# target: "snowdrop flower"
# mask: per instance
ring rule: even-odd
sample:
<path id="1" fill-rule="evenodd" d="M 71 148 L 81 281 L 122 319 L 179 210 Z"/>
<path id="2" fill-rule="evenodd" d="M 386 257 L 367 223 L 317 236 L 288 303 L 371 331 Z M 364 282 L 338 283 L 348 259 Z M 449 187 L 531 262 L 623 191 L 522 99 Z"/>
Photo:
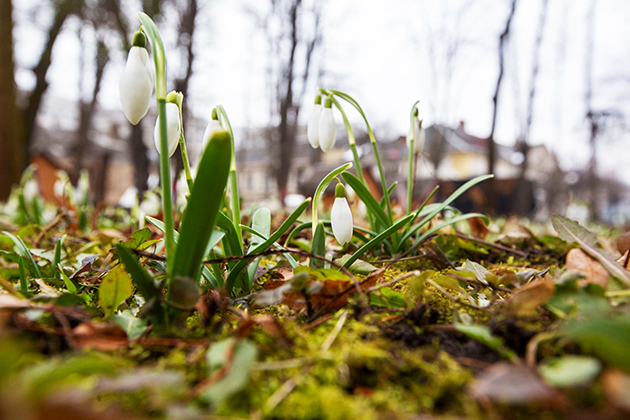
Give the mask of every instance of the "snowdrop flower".
<path id="1" fill-rule="evenodd" d="M 209 142 L 212 135 L 219 131 L 224 131 L 218 119 L 218 115 L 216 109 L 217 108 L 213 108 L 211 118 L 204 132 L 203 137 L 203 141 L 202 150 L 204 150 Z"/>
<path id="2" fill-rule="evenodd" d="M 425 141 L 425 133 L 422 124 L 423 120 L 418 119 L 418 112 L 417 108 L 416 108 L 413 126 L 407 136 L 406 142 L 409 149 L 410 145 L 410 141 L 412 133 L 411 130 L 413 130 L 414 142 L 414 149 L 413 153 L 422 153 Z"/>
<path id="3" fill-rule="evenodd" d="M 345 187 L 340 183 L 338 183 L 335 189 L 335 200 L 332 207 L 331 214 L 331 221 L 333 233 L 338 242 L 342 245 L 348 242 L 352 239 L 353 231 L 353 217 L 348 203 L 346 197 Z"/>
<path id="4" fill-rule="evenodd" d="M 315 104 L 312 109 L 309 119 L 307 127 L 307 136 L 309 142 L 313 148 L 319 148 L 319 123 L 322 110 L 321 101 L 321 95 L 317 93 L 315 100 Z"/>
<path id="5" fill-rule="evenodd" d="M 154 86 L 153 74 L 151 70 L 149 57 L 146 48 L 146 37 L 140 30 L 134 34 L 132 42 L 132 47 L 129 52 L 125 68 L 119 82 L 119 94 L 122 108 L 125 115 L 130 122 L 135 126 L 145 116 L 148 111 Z"/>
<path id="6" fill-rule="evenodd" d="M 177 102 L 179 93 L 171 92 L 167 95 L 166 112 L 168 149 L 169 157 L 173 155 L 179 143 L 181 129 L 180 112 L 180 108 Z M 159 154 L 161 153 L 160 140 L 160 119 L 158 115 L 154 131 L 154 141 Z"/>
<path id="7" fill-rule="evenodd" d="M 26 203 L 32 203 L 39 194 L 39 186 L 37 180 L 31 179 L 24 183 L 23 190 L 23 196 Z"/>
<path id="8" fill-rule="evenodd" d="M 318 133 L 319 145 L 322 151 L 327 152 L 332 149 L 336 140 L 336 126 L 333 115 L 332 108 L 332 99 L 329 95 L 324 102 L 324 107 L 321 112 L 318 127 Z"/>

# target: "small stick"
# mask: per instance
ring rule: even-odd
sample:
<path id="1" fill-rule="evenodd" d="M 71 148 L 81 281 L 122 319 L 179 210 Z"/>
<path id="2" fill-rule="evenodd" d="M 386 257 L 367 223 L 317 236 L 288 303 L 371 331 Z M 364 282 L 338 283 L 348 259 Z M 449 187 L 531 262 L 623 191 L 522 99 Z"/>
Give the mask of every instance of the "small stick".
<path id="1" fill-rule="evenodd" d="M 478 238 L 474 238 L 463 234 L 458 232 L 454 235 L 462 239 L 470 241 L 475 242 L 501 250 L 510 253 L 514 254 L 525 259 L 528 257 L 528 253 L 521 251 L 513 249 L 509 247 L 487 241 Z"/>

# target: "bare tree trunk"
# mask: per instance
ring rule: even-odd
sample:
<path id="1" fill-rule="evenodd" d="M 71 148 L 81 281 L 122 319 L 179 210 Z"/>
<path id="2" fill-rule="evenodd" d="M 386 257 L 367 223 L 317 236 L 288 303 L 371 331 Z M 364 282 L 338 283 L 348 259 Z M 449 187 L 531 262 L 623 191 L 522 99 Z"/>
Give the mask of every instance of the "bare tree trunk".
<path id="1" fill-rule="evenodd" d="M 501 85 L 504 73 L 504 66 L 505 44 L 509 34 L 511 24 L 515 11 L 517 0 L 512 0 L 511 8 L 508 17 L 504 30 L 500 35 L 499 50 L 499 73 L 493 99 L 493 110 L 491 131 L 487 141 L 488 152 L 488 174 L 494 174 L 496 158 L 496 150 L 494 136 L 496 127 L 498 106 L 498 99 Z M 488 212 L 494 212 L 496 199 L 493 179 L 486 181 L 486 206 Z"/>
<path id="2" fill-rule="evenodd" d="M 92 125 L 93 117 L 96 109 L 98 94 L 100 90 L 102 80 L 105 68 L 109 60 L 109 52 L 103 40 L 99 40 L 97 45 L 96 60 L 95 84 L 93 89 L 91 101 L 86 104 L 81 100 L 79 105 L 80 107 L 80 119 L 75 142 L 75 162 L 72 177 L 72 182 L 76 184 L 83 166 L 83 160 L 85 151 L 89 143 L 89 136 Z"/>
<path id="3" fill-rule="evenodd" d="M 546 19 L 548 4 L 548 0 L 543 0 L 539 19 L 534 48 L 532 71 L 527 107 L 527 112 L 525 128 L 520 145 L 520 150 L 523 155 L 523 160 L 520 166 L 519 178 L 517 191 L 516 212 L 521 215 L 528 215 L 530 207 L 532 206 L 530 190 L 527 186 L 526 175 L 528 168 L 528 156 L 530 145 L 529 146 L 531 128 L 533 117 L 533 108 L 536 89 L 536 82 L 539 71 L 540 53 Z"/>
<path id="4" fill-rule="evenodd" d="M 12 14 L 12 0 L 0 0 L 0 200 L 6 199 L 10 194 L 12 185 L 19 182 L 22 169 L 26 162 L 24 140 L 21 134 L 20 113 L 16 103 L 16 91 L 14 74 L 13 43 L 12 31 L 13 27 Z"/>
<path id="5" fill-rule="evenodd" d="M 82 4 L 82 0 L 63 0 L 58 3 L 55 11 L 53 23 L 49 29 L 47 41 L 42 52 L 38 63 L 33 70 L 36 80 L 35 86 L 29 95 L 26 108 L 24 111 L 24 145 L 27 150 L 32 139 L 35 128 L 36 119 L 41 103 L 44 94 L 48 87 L 48 83 L 46 79 L 46 75 L 51 63 L 53 46 L 67 17 L 80 8 Z"/>
<path id="6" fill-rule="evenodd" d="M 276 179 L 281 202 L 284 207 L 285 199 L 287 192 L 287 187 L 295 143 L 295 131 L 298 111 L 294 105 L 293 100 L 293 86 L 294 78 L 295 56 L 298 43 L 298 14 L 301 4 L 301 0 L 295 0 L 291 6 L 289 15 L 291 28 L 290 40 L 291 44 L 289 57 L 283 78 L 287 88 L 281 93 L 282 97 L 280 101 L 280 123 L 278 128 L 279 136 L 279 158 Z"/>

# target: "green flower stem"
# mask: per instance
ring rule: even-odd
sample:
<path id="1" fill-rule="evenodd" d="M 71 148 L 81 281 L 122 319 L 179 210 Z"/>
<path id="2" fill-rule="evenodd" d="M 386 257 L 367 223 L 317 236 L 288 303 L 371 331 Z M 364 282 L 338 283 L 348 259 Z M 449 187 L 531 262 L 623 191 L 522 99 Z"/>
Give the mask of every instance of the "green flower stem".
<path id="1" fill-rule="evenodd" d="M 318 221 L 317 208 L 320 197 L 335 177 L 345 171 L 352 167 L 352 163 L 347 163 L 340 166 L 332 171 L 324 177 L 318 186 L 313 196 L 312 205 L 312 232 L 314 236 L 316 228 Z"/>
<path id="2" fill-rule="evenodd" d="M 389 198 L 383 167 L 378 150 L 375 137 L 370 125 L 364 112 L 356 100 L 355 100 L 350 96 L 340 91 L 334 90 L 326 90 L 326 92 L 340 97 L 345 100 L 357 109 L 357 110 L 361 115 L 364 120 L 373 149 L 379 172 L 384 196 L 390 222 L 393 220 L 391 205 Z"/>
<path id="3" fill-rule="evenodd" d="M 184 130 L 182 104 L 178 104 L 179 109 L 180 127 L 180 134 L 179 143 L 182 160 L 189 192 L 189 194 L 192 190 L 193 181 L 191 172 L 190 167 L 189 158 L 185 139 Z"/>
<path id="4" fill-rule="evenodd" d="M 414 156 L 417 156 L 414 151 L 415 131 L 414 121 L 415 115 L 415 111 L 419 102 L 420 101 L 416 101 L 413 105 L 411 110 L 410 117 L 410 140 L 408 154 L 408 163 L 409 167 L 407 187 L 408 187 L 407 196 L 407 214 L 411 214 L 412 210 L 412 205 L 414 185 L 415 181 L 416 168 Z"/>
<path id="5" fill-rule="evenodd" d="M 222 105 L 217 105 L 216 109 L 217 109 L 221 125 L 225 129 L 230 132 L 232 155 L 232 160 L 229 174 L 232 214 L 233 223 L 236 228 L 237 237 L 242 248 L 242 230 L 240 227 L 241 223 L 240 208 L 240 202 L 238 190 L 238 185 L 236 167 L 236 157 L 233 130 L 226 112 Z"/>
<path id="6" fill-rule="evenodd" d="M 154 60 L 156 83 L 156 96 L 158 108 L 160 144 L 160 171 L 162 190 L 162 200 L 165 231 L 164 230 L 165 246 L 168 273 L 171 273 L 175 246 L 174 239 L 174 228 L 172 208 L 172 197 L 171 174 L 170 159 L 168 151 L 166 101 L 167 90 L 166 89 L 166 77 L 165 54 L 164 45 L 159 30 L 151 18 L 144 13 L 138 11 L 138 17 L 141 21 L 143 30 L 146 34 L 150 42 Z"/>
<path id="7" fill-rule="evenodd" d="M 331 100 L 335 105 L 342 115 L 343 121 L 346 129 L 348 140 L 349 145 L 351 150 L 353 154 L 354 165 L 355 165 L 358 177 L 363 184 L 366 184 L 364 180 L 360 163 L 360 160 L 356 146 L 356 139 L 353 132 L 350 124 L 346 114 L 341 105 L 332 95 Z M 324 95 L 328 95 L 327 91 L 321 88 L 319 89 Z"/>
<path id="8" fill-rule="evenodd" d="M 166 99 L 157 99 L 158 107 L 159 128 L 160 140 L 160 171 L 162 191 L 162 200 L 165 230 L 164 233 L 166 248 L 167 269 L 170 274 L 172 265 L 170 263 L 174 255 L 175 246 L 174 241 L 174 229 L 172 209 L 172 195 L 170 159 L 168 149 L 167 129 L 166 108 Z"/>

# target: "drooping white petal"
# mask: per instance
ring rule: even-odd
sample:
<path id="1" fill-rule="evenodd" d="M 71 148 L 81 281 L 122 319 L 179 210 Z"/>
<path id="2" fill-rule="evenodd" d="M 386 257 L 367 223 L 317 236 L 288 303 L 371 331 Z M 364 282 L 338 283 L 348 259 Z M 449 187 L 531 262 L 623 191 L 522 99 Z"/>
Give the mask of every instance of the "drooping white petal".
<path id="1" fill-rule="evenodd" d="M 223 127 L 222 129 L 220 122 L 217 120 L 211 119 L 208 124 L 204 132 L 203 137 L 203 146 L 202 150 L 206 150 L 205 149 L 212 135 L 218 131 L 223 131 Z"/>
<path id="2" fill-rule="evenodd" d="M 309 119 L 307 127 L 307 134 L 308 140 L 312 147 L 315 148 L 319 147 L 319 123 L 322 110 L 321 104 L 315 104 L 312 109 Z"/>
<path id="3" fill-rule="evenodd" d="M 319 145 L 324 152 L 330 151 L 333 147 L 336 140 L 336 125 L 334 119 L 333 113 L 331 108 L 323 108 L 320 116 L 318 128 Z"/>
<path id="4" fill-rule="evenodd" d="M 420 121 L 417 117 L 414 120 L 414 153 L 422 153 L 425 141 L 425 132 L 423 127 L 421 127 Z M 410 136 L 408 133 L 406 141 L 408 149 L 410 145 Z"/>
<path id="5" fill-rule="evenodd" d="M 39 186 L 38 182 L 33 179 L 29 179 L 31 180 L 26 181 L 23 187 L 23 193 L 24 199 L 27 203 L 31 203 L 39 194 Z"/>
<path id="6" fill-rule="evenodd" d="M 173 155 L 179 142 L 180 131 L 179 110 L 178 106 L 173 103 L 167 103 L 166 106 L 167 133 L 169 157 Z M 155 146 L 160 154 L 160 144 L 159 129 L 160 119 L 158 115 L 154 131 L 154 138 Z"/>
<path id="7" fill-rule="evenodd" d="M 331 212 L 331 221 L 333 233 L 338 242 L 342 245 L 348 242 L 352 239 L 353 229 L 353 219 L 351 211 L 346 198 L 336 197 Z"/>
<path id="8" fill-rule="evenodd" d="M 153 84 L 152 75 L 147 71 L 148 54 L 145 48 L 139 47 L 132 47 L 129 52 L 125 68 L 119 82 L 119 94 L 122 108 L 125 115 L 130 122 L 135 125 L 145 116 L 148 111 L 153 90 Z"/>

